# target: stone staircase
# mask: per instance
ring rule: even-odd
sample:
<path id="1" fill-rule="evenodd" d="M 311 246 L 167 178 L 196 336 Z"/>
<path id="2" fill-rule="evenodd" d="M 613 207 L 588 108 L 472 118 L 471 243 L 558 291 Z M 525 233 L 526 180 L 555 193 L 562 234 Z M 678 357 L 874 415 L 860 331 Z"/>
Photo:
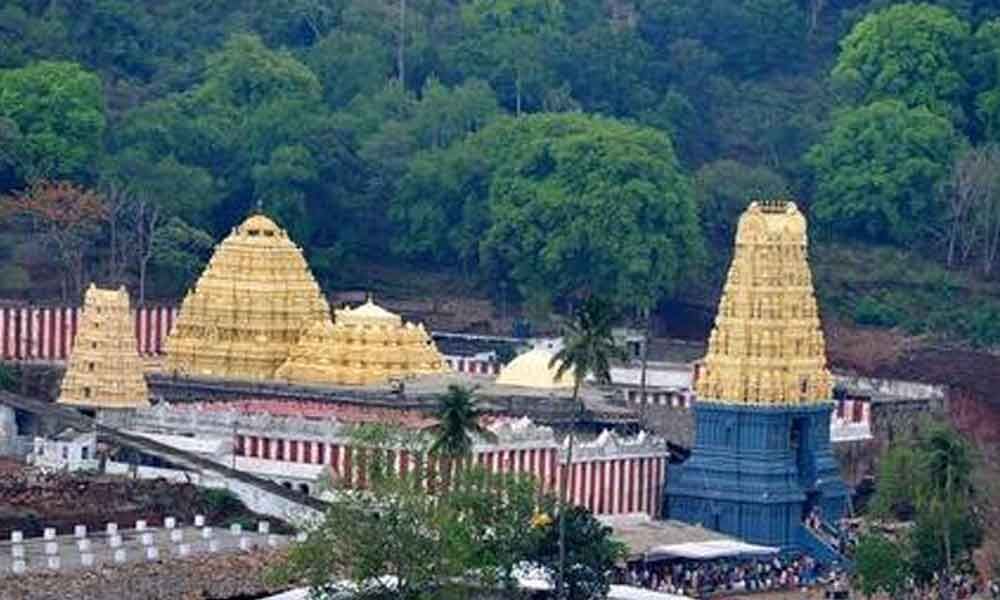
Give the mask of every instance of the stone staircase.
<path id="1" fill-rule="evenodd" d="M 797 541 L 802 550 L 824 565 L 829 566 L 836 564 L 839 568 L 849 569 L 853 566 L 851 562 L 826 540 L 803 524 L 799 524 L 797 531 Z M 832 527 L 824 523 L 824 530 L 833 531 Z"/>

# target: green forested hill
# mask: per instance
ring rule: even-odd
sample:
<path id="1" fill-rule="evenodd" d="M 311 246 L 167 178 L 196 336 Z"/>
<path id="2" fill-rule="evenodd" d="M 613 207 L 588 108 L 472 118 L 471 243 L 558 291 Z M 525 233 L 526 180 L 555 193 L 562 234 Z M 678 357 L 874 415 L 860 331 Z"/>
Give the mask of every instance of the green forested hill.
<path id="1" fill-rule="evenodd" d="M 346 275 L 371 261 L 411 270 L 451 271 L 477 283 L 481 292 L 542 307 L 588 292 L 609 293 L 639 308 L 676 296 L 711 303 L 728 255 L 735 219 L 750 196 L 793 195 L 811 216 L 819 290 L 829 311 L 858 323 L 953 335 L 987 345 L 1000 342 L 1000 153 L 992 144 L 1000 140 L 1000 8 L 994 0 L 942 0 L 926 4 L 852 0 L 6 0 L 0 4 L 0 189 L 6 221 L 0 237 L 0 294 L 75 294 L 85 280 L 145 282 L 143 295 L 176 296 L 192 280 L 215 240 L 258 204 L 278 218 L 305 248 L 318 275 L 329 287 L 359 283 Z"/>

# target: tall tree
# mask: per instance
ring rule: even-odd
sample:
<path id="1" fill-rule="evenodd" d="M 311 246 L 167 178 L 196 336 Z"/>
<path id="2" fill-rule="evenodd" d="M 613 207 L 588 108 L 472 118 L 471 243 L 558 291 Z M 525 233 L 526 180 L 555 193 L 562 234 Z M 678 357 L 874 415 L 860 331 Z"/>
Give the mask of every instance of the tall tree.
<path id="1" fill-rule="evenodd" d="M 659 299 L 686 278 L 704 254 L 695 206 L 689 191 L 689 183 L 677 163 L 669 137 L 658 131 L 611 120 L 571 114 L 558 114 L 504 120 L 484 130 L 473 142 L 495 144 L 488 202 L 489 219 L 479 247 L 480 265 L 496 280 L 512 280 L 522 297 L 556 299 L 592 294 L 610 298 Z"/>
<path id="2" fill-rule="evenodd" d="M 859 103 L 865 104 L 884 99 L 897 99 L 911 107 L 924 106 L 961 124 L 965 118 L 962 107 L 963 95 L 967 93 L 965 70 L 970 40 L 969 26 L 945 8 L 926 4 L 905 3 L 892 6 L 863 18 L 841 43 L 842 49 L 832 75 L 840 84 L 853 89 Z"/>
<path id="3" fill-rule="evenodd" d="M 436 412 L 437 422 L 427 428 L 434 438 L 429 450 L 430 454 L 443 458 L 445 486 L 448 489 L 455 461 L 461 462 L 471 456 L 474 442 L 473 435 L 489 440 L 495 441 L 496 435 L 481 424 L 482 412 L 477 409 L 472 389 L 457 385 L 450 385 L 446 393 L 439 395 L 437 400 L 438 404 Z"/>
<path id="4" fill-rule="evenodd" d="M 625 360 L 626 354 L 616 343 L 612 330 L 616 317 L 611 304 L 595 296 L 590 296 L 574 311 L 573 318 L 563 324 L 563 346 L 553 357 L 549 366 L 555 369 L 557 379 L 568 373 L 573 377 L 572 399 L 574 414 L 574 419 L 568 434 L 566 457 L 560 479 L 559 498 L 559 568 L 556 589 L 557 598 L 566 598 L 566 536 L 568 476 L 572 463 L 576 427 L 583 408 L 579 400 L 580 387 L 589 373 L 597 383 L 606 384 L 611 382 L 610 370 L 613 360 Z"/>
<path id="5" fill-rule="evenodd" d="M 910 538 L 915 552 L 914 567 L 915 574 L 924 583 L 942 571 L 947 575 L 952 572 L 954 560 L 961 556 L 968 556 L 980 541 L 973 505 L 973 470 L 976 458 L 973 449 L 957 432 L 945 425 L 928 422 L 922 425 L 914 438 L 893 446 L 880 467 L 880 481 L 885 480 L 876 494 L 874 505 L 875 514 L 882 516 L 898 516 L 913 520 L 917 524 Z"/>
<path id="6" fill-rule="evenodd" d="M 948 120 L 923 107 L 909 108 L 897 100 L 885 100 L 857 109 L 846 110 L 835 117 L 832 128 L 823 140 L 809 151 L 807 162 L 814 171 L 816 190 L 813 212 L 816 224 L 849 236 L 872 240 L 911 244 L 923 238 L 942 221 L 944 210 L 937 194 L 937 186 L 947 175 L 953 159 L 963 142 Z"/>
<path id="7" fill-rule="evenodd" d="M 40 233 L 47 244 L 51 246 L 63 270 L 62 292 L 64 302 L 81 296 L 85 281 L 85 255 L 92 246 L 106 215 L 107 209 L 104 198 L 97 192 L 64 181 L 54 182 L 39 180 L 32 184 L 29 188 L 3 200 L 0 204 L 0 214 L 8 218 L 23 218 L 28 220 L 31 227 Z"/>
<path id="8" fill-rule="evenodd" d="M 18 150 L 17 173 L 22 180 L 41 178 L 84 180 L 91 175 L 96 160 L 102 153 L 102 137 L 106 124 L 101 81 L 99 77 L 74 63 L 40 61 L 23 68 L 0 71 L 0 121 L 7 119 L 16 126 Z"/>
<path id="9" fill-rule="evenodd" d="M 544 95 L 544 91 L 537 89 L 543 84 L 545 63 L 540 59 L 545 37 L 560 27 L 563 15 L 562 0 L 474 0 L 463 8 L 466 25 L 471 31 L 467 43 L 462 46 L 463 61 L 469 73 L 489 79 L 502 98 L 510 96 L 501 90 L 508 87 L 513 87 L 513 106 L 508 105 L 518 117 L 525 108 L 525 95 L 530 85 L 535 88 L 536 106 Z"/>

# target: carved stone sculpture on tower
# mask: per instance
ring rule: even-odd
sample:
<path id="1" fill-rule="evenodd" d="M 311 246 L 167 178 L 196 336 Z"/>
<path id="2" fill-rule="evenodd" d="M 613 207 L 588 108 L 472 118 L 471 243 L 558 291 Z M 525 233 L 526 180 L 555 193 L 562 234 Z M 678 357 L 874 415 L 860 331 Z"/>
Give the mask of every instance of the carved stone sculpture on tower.
<path id="1" fill-rule="evenodd" d="M 267 217 L 258 214 L 248 218 L 218 245 L 206 269 L 182 303 L 178 318 L 166 344 L 166 372 L 187 376 L 204 376 L 256 380 L 273 379 L 276 371 L 299 341 L 306 328 L 318 321 L 329 320 L 329 307 L 307 265 L 301 250 L 288 238 L 287 233 Z"/>
<path id="2" fill-rule="evenodd" d="M 735 251 L 706 356 L 695 388 L 699 397 L 714 402 L 742 404 L 789 405 L 829 401 L 831 397 L 831 377 L 826 367 L 825 349 L 807 257 L 806 220 L 792 202 L 753 202 L 740 218 L 736 236 Z"/>
<path id="3" fill-rule="evenodd" d="M 377 305 L 370 299 L 357 308 L 337 309 L 334 323 L 327 318 L 315 322 L 291 351 L 288 360 L 277 370 L 276 377 L 293 382 L 310 383 L 328 383 L 346 385 L 366 385 L 386 382 L 393 379 L 446 371 L 444 360 L 422 324 L 404 323 L 401 317 Z"/>
<path id="4" fill-rule="evenodd" d="M 91 284 L 85 294 L 81 320 L 61 385 L 58 403 L 96 408 L 119 409 L 149 407 L 148 390 L 143 367 L 137 350 L 134 320 L 130 311 L 129 297 L 124 287 L 114 290 L 100 289 Z"/>

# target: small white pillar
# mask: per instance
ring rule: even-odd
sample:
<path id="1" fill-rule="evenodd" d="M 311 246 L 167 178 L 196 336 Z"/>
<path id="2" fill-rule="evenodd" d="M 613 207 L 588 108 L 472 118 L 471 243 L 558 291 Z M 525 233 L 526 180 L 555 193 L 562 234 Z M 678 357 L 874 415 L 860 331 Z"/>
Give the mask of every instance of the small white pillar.
<path id="1" fill-rule="evenodd" d="M 61 565 L 61 561 L 58 555 L 48 556 L 47 561 L 47 567 L 51 570 L 59 570 Z"/>
<path id="2" fill-rule="evenodd" d="M 211 539 L 213 535 L 213 531 L 211 527 L 204 527 L 201 531 L 201 537 L 206 540 Z"/>
<path id="3" fill-rule="evenodd" d="M 12 531 L 10 539 L 12 544 L 19 544 L 23 542 L 23 531 Z"/>
<path id="4" fill-rule="evenodd" d="M 171 542 L 176 543 L 180 543 L 183 539 L 183 530 L 179 529 L 175 529 L 170 532 L 170 538 Z"/>
<path id="5" fill-rule="evenodd" d="M 81 539 L 77 541 L 77 546 L 80 553 L 88 553 L 91 549 L 91 541 L 87 539 Z"/>
<path id="6" fill-rule="evenodd" d="M 190 552 L 190 546 L 187 544 L 180 544 L 177 548 L 177 552 L 180 557 L 185 557 L 189 556 Z"/>
<path id="7" fill-rule="evenodd" d="M 45 528 L 43 536 L 46 541 L 54 540 L 56 537 L 56 528 Z"/>
<path id="8" fill-rule="evenodd" d="M 158 548 L 154 546 L 146 547 L 146 560 L 153 561 L 158 560 L 159 556 Z"/>
<path id="9" fill-rule="evenodd" d="M 239 542 L 239 546 L 240 550 L 247 551 L 251 549 L 251 543 L 249 538 L 245 537 L 240 537 Z"/>
<path id="10" fill-rule="evenodd" d="M 218 540 L 214 538 L 209 541 L 208 550 L 211 553 L 218 553 L 220 549 L 220 544 Z"/>
<path id="11" fill-rule="evenodd" d="M 269 534 L 270 530 L 269 521 L 260 521 L 258 524 L 258 534 L 265 535 Z"/>
<path id="12" fill-rule="evenodd" d="M 135 529 L 140 532 L 145 531 L 147 528 L 147 524 L 146 520 L 137 520 L 135 524 Z"/>
<path id="13" fill-rule="evenodd" d="M 15 560 L 12 564 L 12 570 L 15 575 L 20 575 L 25 573 L 27 569 L 26 561 L 22 560 Z"/>
<path id="14" fill-rule="evenodd" d="M 58 542 L 45 542 L 45 554 L 50 556 L 58 554 Z"/>
<path id="15" fill-rule="evenodd" d="M 231 535 L 236 536 L 242 536 L 242 525 L 239 523 L 232 523 L 229 529 Z"/>
<path id="16" fill-rule="evenodd" d="M 82 539 L 87 537 L 87 529 L 86 525 L 81 525 L 74 526 L 74 536 L 78 539 Z"/>
<path id="17" fill-rule="evenodd" d="M 175 529 L 176 525 L 176 518 L 172 517 L 166 517 L 164 521 L 164 528 L 170 530 Z"/>
<path id="18" fill-rule="evenodd" d="M 267 542 L 270 547 L 277 547 L 279 541 L 277 535 L 270 534 L 272 535 L 268 535 Z"/>
<path id="19" fill-rule="evenodd" d="M 143 533 L 141 537 L 141 542 L 143 546 L 152 546 L 154 541 L 152 533 Z"/>
<path id="20" fill-rule="evenodd" d="M 11 549 L 11 554 L 14 559 L 23 559 L 25 556 L 25 550 L 23 546 L 19 545 L 14 545 Z"/>
<path id="21" fill-rule="evenodd" d="M 119 548 L 114 551 L 113 559 L 116 564 L 121 564 L 126 562 L 127 555 L 125 548 Z"/>
<path id="22" fill-rule="evenodd" d="M 84 553 L 80 555 L 81 565 L 86 568 L 91 568 L 94 564 L 94 555 L 91 553 Z"/>
<path id="23" fill-rule="evenodd" d="M 198 528 L 204 527 L 205 525 L 205 516 L 203 515 L 196 515 L 194 521 L 194 526 Z"/>
<path id="24" fill-rule="evenodd" d="M 116 533 L 110 536 L 108 540 L 108 545 L 112 548 L 118 548 L 122 546 L 122 539 L 120 535 Z"/>
<path id="25" fill-rule="evenodd" d="M 106 524 L 106 532 L 108 536 L 115 536 L 118 532 L 118 524 L 116 523 L 110 522 Z"/>

